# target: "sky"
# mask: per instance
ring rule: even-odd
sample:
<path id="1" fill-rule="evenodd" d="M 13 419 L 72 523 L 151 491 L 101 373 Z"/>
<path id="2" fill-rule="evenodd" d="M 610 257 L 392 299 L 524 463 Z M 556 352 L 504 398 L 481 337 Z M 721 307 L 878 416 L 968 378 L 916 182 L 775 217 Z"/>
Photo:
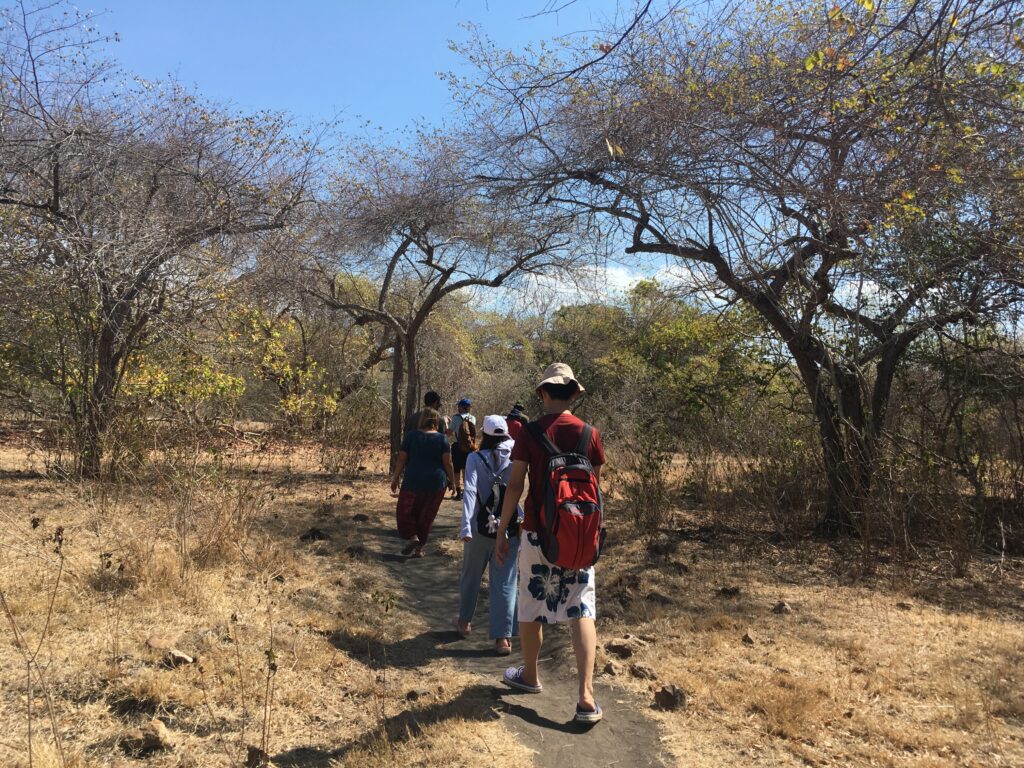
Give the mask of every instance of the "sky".
<path id="1" fill-rule="evenodd" d="M 204 96 L 245 111 L 269 110 L 290 112 L 300 127 L 340 118 L 343 130 L 361 132 L 367 124 L 395 133 L 417 121 L 439 125 L 449 110 L 449 93 L 438 72 L 470 70 L 448 43 L 467 39 L 466 22 L 478 25 L 498 46 L 519 49 L 531 43 L 571 35 L 590 35 L 623 15 L 632 18 L 633 0 L 277 0 L 97 0 L 86 0 L 77 7 L 100 14 L 96 21 L 101 33 L 119 36 L 107 52 L 126 72 L 150 80 L 174 78 Z M 652 270 L 607 265 L 593 278 L 594 292 L 610 299 Z M 556 279 L 550 287 L 557 304 L 592 299 L 572 281 Z"/>
<path id="2" fill-rule="evenodd" d="M 394 132 L 418 119 L 434 125 L 442 121 L 448 106 L 448 90 L 437 74 L 466 66 L 449 47 L 449 40 L 466 40 L 465 22 L 477 23 L 500 46 L 520 48 L 533 41 L 593 31 L 616 17 L 620 0 L 290 0 L 87 0 L 79 6 L 102 14 L 97 21 L 102 32 L 119 35 L 121 42 L 111 44 L 110 55 L 129 72 L 153 81 L 172 76 L 208 96 L 247 111 L 264 109 L 288 111 L 302 124 L 341 116 L 347 125 L 359 125 L 362 120 Z M 622 0 L 622 13 L 628 13 L 632 3 Z M 543 12 L 563 6 L 558 12 Z"/>

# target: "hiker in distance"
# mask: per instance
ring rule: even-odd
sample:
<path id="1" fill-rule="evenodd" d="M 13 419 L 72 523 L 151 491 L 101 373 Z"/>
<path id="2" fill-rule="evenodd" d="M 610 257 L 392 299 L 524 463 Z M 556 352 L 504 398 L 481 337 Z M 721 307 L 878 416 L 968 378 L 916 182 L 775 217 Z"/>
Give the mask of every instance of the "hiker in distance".
<path id="1" fill-rule="evenodd" d="M 496 538 L 496 560 L 502 565 L 512 557 L 512 544 L 507 535 L 529 475 L 529 486 L 518 556 L 518 614 L 523 665 L 506 669 L 502 682 L 526 693 L 542 693 L 539 664 L 544 625 L 568 622 L 577 665 L 579 693 L 573 720 L 590 725 L 601 720 L 603 711 L 594 698 L 593 679 L 596 651 L 596 598 L 594 566 L 605 538 L 599 476 L 605 457 L 599 433 L 570 412 L 570 406 L 585 390 L 567 364 L 555 363 L 546 369 L 536 391 L 543 404 L 543 416 L 523 427 L 511 453 L 512 467 Z"/>
<path id="2" fill-rule="evenodd" d="M 425 393 L 424 398 L 424 407 L 434 409 L 440 413 L 442 409 L 442 402 L 438 393 L 432 390 Z M 423 411 L 422 409 L 413 412 L 408 415 L 405 422 L 404 432 L 407 433 L 419 429 L 419 424 Z M 446 433 L 448 428 L 448 419 L 442 415 L 441 418 L 441 424 L 438 431 L 442 433 Z"/>
<path id="3" fill-rule="evenodd" d="M 518 622 L 516 614 L 517 582 L 517 558 L 519 543 L 519 519 L 522 513 L 519 509 L 508 530 L 509 554 L 504 563 L 499 564 L 495 557 L 495 544 L 502 502 L 512 469 L 510 456 L 513 445 L 506 419 L 498 415 L 488 415 L 483 420 L 481 445 L 466 461 L 462 524 L 458 535 L 463 543 L 463 563 L 459 588 L 459 612 L 454 621 L 456 631 L 464 638 L 469 637 L 485 570 L 489 576 L 489 605 L 488 634 L 499 656 L 511 654 L 511 638 L 518 636 Z"/>
<path id="4" fill-rule="evenodd" d="M 422 557 L 434 521 L 445 494 L 445 489 L 454 490 L 454 473 L 448 441 L 440 430 L 443 416 L 433 408 L 423 408 L 417 429 L 405 434 L 391 479 L 391 491 L 399 493 L 396 508 L 398 534 L 407 542 L 401 554 Z"/>
<path id="5" fill-rule="evenodd" d="M 472 405 L 470 398 L 462 398 L 457 404 L 458 411 L 449 422 L 446 432 L 452 443 L 451 447 L 452 459 L 455 472 L 455 490 L 453 498 L 457 500 L 462 500 L 462 478 L 467 458 L 471 451 L 466 449 L 469 437 L 475 442 L 476 435 L 476 417 L 470 412 Z"/>

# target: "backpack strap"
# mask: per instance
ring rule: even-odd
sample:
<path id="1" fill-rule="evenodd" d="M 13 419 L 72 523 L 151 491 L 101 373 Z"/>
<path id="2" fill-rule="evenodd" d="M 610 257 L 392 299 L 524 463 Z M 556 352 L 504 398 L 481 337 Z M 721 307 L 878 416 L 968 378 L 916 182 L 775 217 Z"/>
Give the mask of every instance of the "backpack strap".
<path id="1" fill-rule="evenodd" d="M 575 453 L 589 458 L 589 453 L 593 431 L 593 427 L 589 424 L 585 424 L 575 451 Z"/>
<path id="2" fill-rule="evenodd" d="M 541 444 L 550 455 L 556 455 L 562 452 L 551 440 L 540 426 L 538 422 L 529 422 L 526 426 L 527 431 Z"/>

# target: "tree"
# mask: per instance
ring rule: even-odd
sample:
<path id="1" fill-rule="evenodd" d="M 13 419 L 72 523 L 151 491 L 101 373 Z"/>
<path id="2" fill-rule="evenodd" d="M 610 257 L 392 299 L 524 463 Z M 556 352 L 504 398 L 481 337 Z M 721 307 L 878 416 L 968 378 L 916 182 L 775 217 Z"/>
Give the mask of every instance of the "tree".
<path id="1" fill-rule="evenodd" d="M 402 413 L 411 413 L 418 405 L 419 362 L 417 345 L 420 333 L 436 308 L 460 291 L 491 289 L 508 285 L 524 274 L 536 274 L 568 265 L 576 255 L 560 217 L 537 221 L 521 208 L 495 200 L 487 186 L 474 180 L 473 160 L 460 146 L 460 137 L 424 133 L 411 149 L 369 146 L 352 151 L 332 186 L 332 198 L 322 213 L 320 233 L 301 251 L 301 272 L 304 289 L 335 310 L 348 314 L 357 324 L 376 323 L 383 327 L 393 348 L 390 435 L 393 455 L 402 439 Z"/>
<path id="2" fill-rule="evenodd" d="M 60 25 L 42 12 L 31 12 L 20 6 L 6 16 L 3 58 L 2 194 L 0 198 L 4 242 L 0 257 L 0 353 L 17 372 L 52 396 L 72 425 L 80 472 L 88 478 L 100 475 L 106 433 L 115 414 L 124 375 L 141 349 L 203 311 L 253 247 L 255 236 L 284 227 L 303 201 L 314 170 L 312 147 L 304 140 L 290 140 L 288 122 L 273 114 L 242 115 L 225 112 L 174 84 L 105 84 L 114 74 L 90 64 L 89 31 Z"/>
<path id="3" fill-rule="evenodd" d="M 839 2 L 830 10 L 801 3 L 738 3 L 709 20 L 679 13 L 645 26 L 622 42 L 612 56 L 563 81 L 523 92 L 515 83 L 539 81 L 538 72 L 567 69 L 566 64 L 504 54 L 481 43 L 470 53 L 482 71 L 464 97 L 493 138 L 489 180 L 557 215 L 575 214 L 593 228 L 610 226 L 627 254 L 668 256 L 685 264 L 709 295 L 748 306 L 775 335 L 794 363 L 818 425 L 830 492 L 819 530 L 830 535 L 852 530 L 870 492 L 895 371 L 913 341 L 944 326 L 995 317 L 1020 298 L 1020 218 L 1022 63 L 1019 2 L 903 2 L 885 3 Z"/>

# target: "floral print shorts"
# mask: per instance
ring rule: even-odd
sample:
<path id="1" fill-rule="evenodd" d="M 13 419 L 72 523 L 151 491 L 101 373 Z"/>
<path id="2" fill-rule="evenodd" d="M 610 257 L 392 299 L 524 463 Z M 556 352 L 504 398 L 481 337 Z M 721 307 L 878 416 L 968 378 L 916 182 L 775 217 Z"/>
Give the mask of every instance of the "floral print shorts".
<path id="1" fill-rule="evenodd" d="M 569 570 L 551 564 L 543 556 L 537 534 L 533 532 L 523 531 L 518 560 L 519 579 L 518 586 L 518 617 L 520 622 L 560 623 L 579 618 L 596 618 L 596 593 L 593 567 L 579 570 Z"/>

